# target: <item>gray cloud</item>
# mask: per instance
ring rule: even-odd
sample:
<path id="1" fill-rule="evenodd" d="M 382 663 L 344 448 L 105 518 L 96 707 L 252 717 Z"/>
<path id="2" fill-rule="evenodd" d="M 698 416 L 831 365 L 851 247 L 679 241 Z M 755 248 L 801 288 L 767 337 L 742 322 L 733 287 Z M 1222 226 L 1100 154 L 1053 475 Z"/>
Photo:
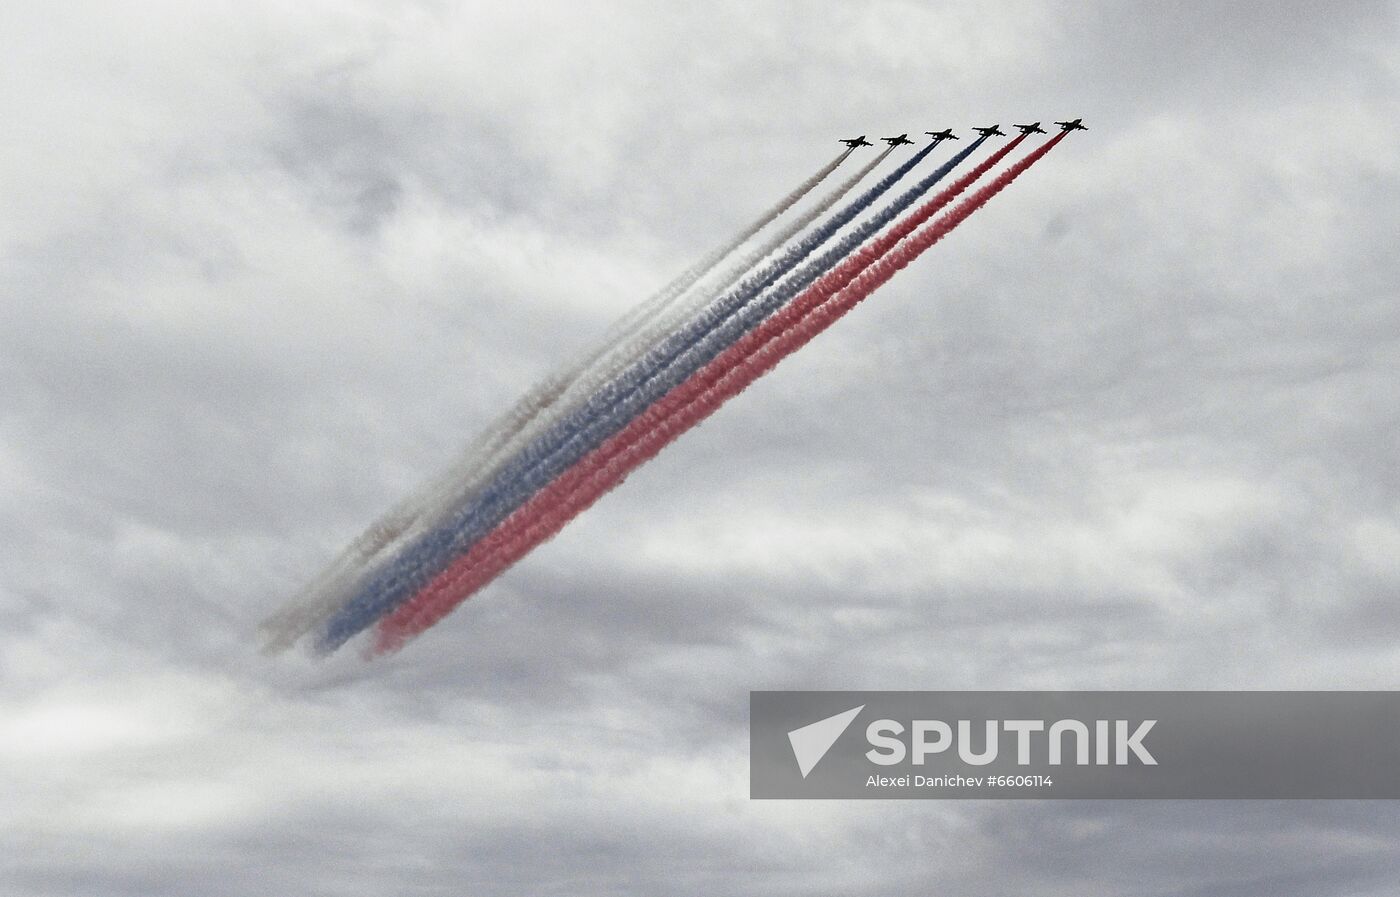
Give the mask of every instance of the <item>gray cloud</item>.
<path id="1" fill-rule="evenodd" d="M 1382 803 L 767 803 L 747 799 L 747 691 L 765 688 L 1391 688 L 1400 674 L 1393 603 L 1400 590 L 1400 487 L 1393 456 L 1400 363 L 1397 19 L 1393 4 L 1007 4 L 467 5 L 363 2 L 325 9 L 157 7 L 119 18 L 97 5 L 5 11 L 0 181 L 0 514 L 0 874 L 15 894 L 681 894 L 904 893 L 1381 895 L 1393 889 L 1397 813 Z M 439 468 L 520 391 L 834 153 L 834 137 L 1077 115 L 1090 124 L 943 243 L 402 654 L 382 662 L 258 657 L 253 628 L 374 516 Z"/>

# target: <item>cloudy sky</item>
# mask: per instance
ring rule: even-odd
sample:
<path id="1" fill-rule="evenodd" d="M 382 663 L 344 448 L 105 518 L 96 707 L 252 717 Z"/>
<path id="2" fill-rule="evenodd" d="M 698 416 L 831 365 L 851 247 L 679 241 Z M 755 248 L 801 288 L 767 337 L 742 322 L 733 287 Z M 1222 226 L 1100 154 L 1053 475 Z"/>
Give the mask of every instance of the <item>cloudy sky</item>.
<path id="1" fill-rule="evenodd" d="M 1391 895 L 1400 810 L 1386 803 L 756 802 L 748 800 L 749 689 L 1393 688 L 1400 684 L 1400 257 L 1400 15 L 1391 3 L 693 3 L 0 3 L 0 808 L 0 875 L 7 895 L 677 894 Z M 836 137 L 1071 116 L 1090 124 L 875 296 L 403 653 L 386 661 L 259 656 L 254 629 L 367 523 L 440 468 L 523 389 L 833 156 Z"/>

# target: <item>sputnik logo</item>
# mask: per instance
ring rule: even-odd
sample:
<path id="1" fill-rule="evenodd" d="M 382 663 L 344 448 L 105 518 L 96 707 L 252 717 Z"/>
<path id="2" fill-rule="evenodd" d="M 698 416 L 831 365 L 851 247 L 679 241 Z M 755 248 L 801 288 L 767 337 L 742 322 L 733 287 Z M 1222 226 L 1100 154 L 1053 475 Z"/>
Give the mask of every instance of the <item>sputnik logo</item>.
<path id="1" fill-rule="evenodd" d="M 804 779 L 823 757 L 855 718 L 864 709 L 864 704 L 789 732 L 788 737 L 801 774 Z"/>

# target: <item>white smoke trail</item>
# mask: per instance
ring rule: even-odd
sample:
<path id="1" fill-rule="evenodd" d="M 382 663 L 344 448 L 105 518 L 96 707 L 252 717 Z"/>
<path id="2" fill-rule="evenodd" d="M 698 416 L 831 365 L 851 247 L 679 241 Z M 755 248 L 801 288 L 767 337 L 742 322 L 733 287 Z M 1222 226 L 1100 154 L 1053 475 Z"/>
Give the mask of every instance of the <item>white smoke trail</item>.
<path id="1" fill-rule="evenodd" d="M 342 604 L 367 568 L 422 531 L 433 520 L 463 498 L 463 490 L 475 491 L 502 463 L 528 426 L 529 434 L 540 432 L 534 422 L 605 356 L 622 344 L 631 345 L 635 334 L 645 326 L 647 334 L 656 333 L 659 315 L 672 322 L 678 317 L 671 307 L 725 258 L 787 211 L 830 175 L 854 150 L 847 148 L 725 244 L 716 248 L 654 295 L 616 321 L 598 348 L 537 384 L 487 430 L 475 438 L 451 468 L 416 491 L 377 520 L 297 594 L 282 611 L 265 621 L 261 626 L 266 652 L 284 650 Z M 888 149 L 816 206 L 725 274 L 724 284 L 730 283 L 832 205 L 890 153 Z M 712 299 L 716 290 L 706 290 L 701 299 Z M 693 299 L 686 307 L 698 305 Z"/>

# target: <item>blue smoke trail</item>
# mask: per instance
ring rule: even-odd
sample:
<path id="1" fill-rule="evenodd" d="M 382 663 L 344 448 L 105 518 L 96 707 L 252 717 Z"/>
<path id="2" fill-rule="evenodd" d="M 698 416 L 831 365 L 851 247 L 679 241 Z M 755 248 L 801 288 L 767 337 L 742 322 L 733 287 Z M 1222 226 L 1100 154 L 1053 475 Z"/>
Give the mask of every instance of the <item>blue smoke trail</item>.
<path id="1" fill-rule="evenodd" d="M 448 563 L 585 454 L 719 354 L 729 344 L 778 309 L 896 217 L 979 147 L 986 137 L 979 138 L 817 258 L 807 264 L 756 303 L 753 299 L 788 273 L 882 195 L 933 150 L 939 141 L 933 142 L 757 274 L 750 277 L 681 330 L 668 336 L 643 358 L 517 454 L 473 500 L 376 571 L 354 597 L 327 622 L 317 648 L 332 651 L 416 593 Z"/>

